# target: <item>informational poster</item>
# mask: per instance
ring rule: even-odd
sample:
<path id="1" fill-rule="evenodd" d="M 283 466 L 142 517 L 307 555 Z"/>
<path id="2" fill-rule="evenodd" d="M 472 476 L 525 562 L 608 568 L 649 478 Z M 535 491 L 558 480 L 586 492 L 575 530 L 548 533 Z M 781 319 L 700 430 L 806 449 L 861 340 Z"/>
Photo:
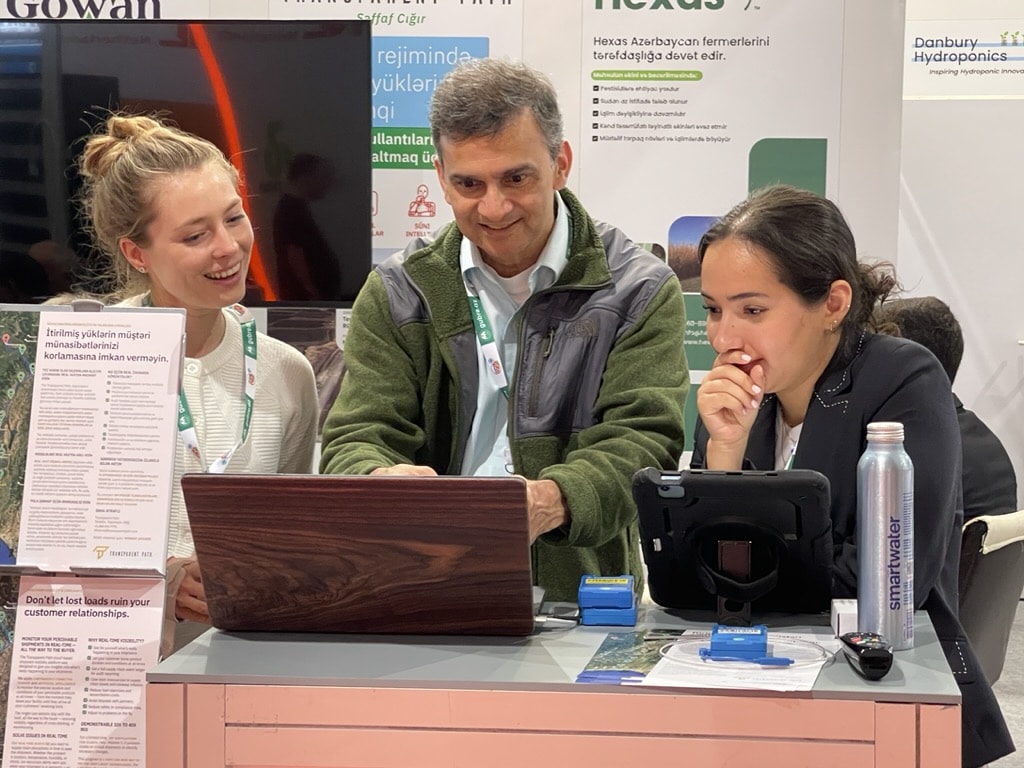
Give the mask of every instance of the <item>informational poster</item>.
<path id="1" fill-rule="evenodd" d="M 593 216 L 618 224 L 673 266 L 687 295 L 686 349 L 694 390 L 716 357 L 706 337 L 705 313 L 699 292 L 698 242 L 710 224 L 753 190 L 774 183 L 787 183 L 835 197 L 838 181 L 844 5 L 843 0 L 790 0 L 784 3 L 707 3 L 696 9 L 677 8 L 673 14 L 651 12 L 652 8 L 614 3 L 588 3 L 583 13 L 582 128 L 577 157 L 580 192 Z M 690 450 L 696 414 L 694 396 L 687 402 L 687 446 Z M 616 184 L 607 183 L 608 168 L 616 168 Z"/>
<path id="2" fill-rule="evenodd" d="M 22 576 L 17 605 L 17 636 L 14 641 L 2 766 L 66 766 L 134 768 L 145 764 L 145 722 L 143 706 L 146 670 L 157 662 L 164 595 L 162 579 L 70 578 Z"/>
<path id="3" fill-rule="evenodd" d="M 700 228 L 676 225 L 681 217 L 717 217 L 744 198 L 751 189 L 782 181 L 834 195 L 837 179 L 844 12 L 843 0 L 789 0 L 783 3 L 708 3 L 694 9 L 657 12 L 615 3 L 588 3 L 583 13 L 582 111 L 584 124 L 577 156 L 580 192 L 594 216 L 617 223 L 628 215 L 628 231 L 635 240 L 665 244 L 671 262 L 682 257 L 681 276 L 689 276 L 696 268 L 690 241 Z M 608 168 L 615 168 L 616 183 L 608 184 Z"/>
<path id="4" fill-rule="evenodd" d="M 166 516 L 170 501 L 176 421 L 184 329 L 184 312 L 118 311 L 98 312 L 51 311 L 3 313 L 5 344 L 15 345 L 26 371 L 15 371 L 32 377 L 31 416 L 15 411 L 9 415 L 29 427 L 25 464 L 12 469 L 23 482 L 17 564 L 37 566 L 46 571 L 64 571 L 83 568 L 164 572 L 167 541 Z M 26 407 L 28 399 L 18 399 L 16 388 L 7 410 Z"/>
<path id="5" fill-rule="evenodd" d="M 438 0 L 434 3 L 403 6 L 375 6 L 356 13 L 356 18 L 370 19 L 373 25 L 372 74 L 373 122 L 372 143 L 373 187 L 372 193 L 374 262 L 378 262 L 404 247 L 412 239 L 431 232 L 452 219 L 438 182 L 434 164 L 434 150 L 429 127 L 429 105 L 438 81 L 454 66 L 469 59 L 489 56 L 522 58 L 523 2 L 466 3 L 461 0 Z"/>
<path id="6" fill-rule="evenodd" d="M 144 751 L 141 705 L 145 670 L 156 661 L 161 629 L 169 509 L 184 328 L 183 310 L 119 309 L 81 312 L 68 307 L 30 308 L 8 305 L 0 310 L 0 456 L 0 719 L 8 725 L 1 749 L 4 768 L 47 765 L 142 766 Z"/>

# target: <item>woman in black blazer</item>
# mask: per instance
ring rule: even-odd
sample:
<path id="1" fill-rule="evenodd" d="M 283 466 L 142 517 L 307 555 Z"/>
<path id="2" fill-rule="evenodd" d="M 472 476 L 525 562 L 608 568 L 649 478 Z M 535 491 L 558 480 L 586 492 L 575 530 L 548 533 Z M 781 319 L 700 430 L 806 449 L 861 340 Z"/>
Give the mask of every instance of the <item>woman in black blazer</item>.
<path id="1" fill-rule="evenodd" d="M 718 356 L 697 392 L 698 420 L 692 466 L 714 469 L 815 469 L 830 478 L 835 567 L 834 598 L 857 596 L 856 506 L 857 502 L 856 464 L 866 445 L 866 424 L 875 421 L 898 421 L 905 425 L 905 446 L 915 466 L 915 607 L 928 610 L 962 694 L 963 766 L 980 766 L 1015 749 L 996 701 L 957 619 L 959 546 L 962 521 L 960 435 L 949 380 L 934 355 L 912 341 L 873 334 L 868 329 L 873 309 L 896 284 L 891 275 L 878 267 L 858 263 L 853 235 L 837 206 L 816 194 L 776 185 L 756 192 L 715 224 L 700 242 L 701 286 L 708 312 L 706 332 Z"/>

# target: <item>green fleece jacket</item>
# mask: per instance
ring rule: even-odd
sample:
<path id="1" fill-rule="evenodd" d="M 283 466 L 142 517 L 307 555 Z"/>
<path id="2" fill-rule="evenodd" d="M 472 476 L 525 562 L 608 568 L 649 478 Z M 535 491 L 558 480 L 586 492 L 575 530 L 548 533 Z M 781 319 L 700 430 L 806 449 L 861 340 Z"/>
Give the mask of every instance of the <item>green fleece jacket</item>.
<path id="1" fill-rule="evenodd" d="M 518 320 L 518 361 L 510 384 L 508 433 L 515 472 L 529 479 L 551 479 L 559 486 L 568 506 L 571 522 L 540 537 L 532 548 L 534 581 L 545 588 L 547 600 L 575 601 L 581 575 L 634 575 L 638 592 L 643 586 L 631 477 L 641 467 L 677 468 L 684 440 L 683 409 L 690 382 L 683 347 L 685 319 L 680 285 L 669 267 L 610 226 L 594 223 L 572 193 L 561 191 L 572 218 L 568 262 L 554 285 L 527 298 Z M 338 397 L 323 427 L 321 473 L 364 474 L 381 467 L 404 463 L 432 466 L 439 474 L 459 474 L 477 402 L 478 349 L 459 263 L 462 234 L 451 224 L 433 241 L 419 241 L 378 267 L 367 280 L 354 305 L 345 346 L 346 371 Z"/>

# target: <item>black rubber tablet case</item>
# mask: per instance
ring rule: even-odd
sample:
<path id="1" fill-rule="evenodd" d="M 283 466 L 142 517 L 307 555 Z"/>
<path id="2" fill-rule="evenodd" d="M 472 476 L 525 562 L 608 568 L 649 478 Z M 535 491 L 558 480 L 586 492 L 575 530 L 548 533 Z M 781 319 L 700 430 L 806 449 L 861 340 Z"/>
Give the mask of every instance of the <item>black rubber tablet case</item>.
<path id="1" fill-rule="evenodd" d="M 746 604 L 758 612 L 814 613 L 828 610 L 831 598 L 833 547 L 831 534 L 829 481 L 823 474 L 810 470 L 720 472 L 706 469 L 666 473 L 649 467 L 633 475 L 633 495 L 637 505 L 643 555 L 647 565 L 651 598 L 665 608 L 717 610 L 719 596 L 736 610 Z M 732 578 L 719 560 L 722 542 L 749 542 L 749 573 L 745 579 Z"/>

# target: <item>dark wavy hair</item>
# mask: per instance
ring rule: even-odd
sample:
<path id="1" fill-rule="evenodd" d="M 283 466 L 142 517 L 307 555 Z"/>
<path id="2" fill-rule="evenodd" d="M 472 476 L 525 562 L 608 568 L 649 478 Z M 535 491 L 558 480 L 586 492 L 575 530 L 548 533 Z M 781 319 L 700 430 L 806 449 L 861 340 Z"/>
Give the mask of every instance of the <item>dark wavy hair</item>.
<path id="1" fill-rule="evenodd" d="M 898 287 L 891 264 L 883 262 L 871 264 L 859 262 L 854 237 L 843 215 L 833 202 L 813 192 L 786 185 L 773 185 L 756 191 L 721 218 L 705 234 L 698 245 L 698 260 L 702 263 L 708 247 L 718 241 L 734 237 L 756 246 L 768 257 L 779 281 L 795 292 L 807 306 L 814 306 L 825 300 L 834 280 L 845 279 L 852 287 L 851 304 L 841 326 L 839 357 L 844 362 L 853 356 L 863 329 L 874 329 L 873 312 L 876 306 Z"/>
<path id="2" fill-rule="evenodd" d="M 964 354 L 964 340 L 960 324 L 950 308 L 945 302 L 934 296 L 924 296 L 887 301 L 876 309 L 874 319 L 879 331 L 914 341 L 929 349 L 939 360 L 952 383 L 955 378 Z"/>

